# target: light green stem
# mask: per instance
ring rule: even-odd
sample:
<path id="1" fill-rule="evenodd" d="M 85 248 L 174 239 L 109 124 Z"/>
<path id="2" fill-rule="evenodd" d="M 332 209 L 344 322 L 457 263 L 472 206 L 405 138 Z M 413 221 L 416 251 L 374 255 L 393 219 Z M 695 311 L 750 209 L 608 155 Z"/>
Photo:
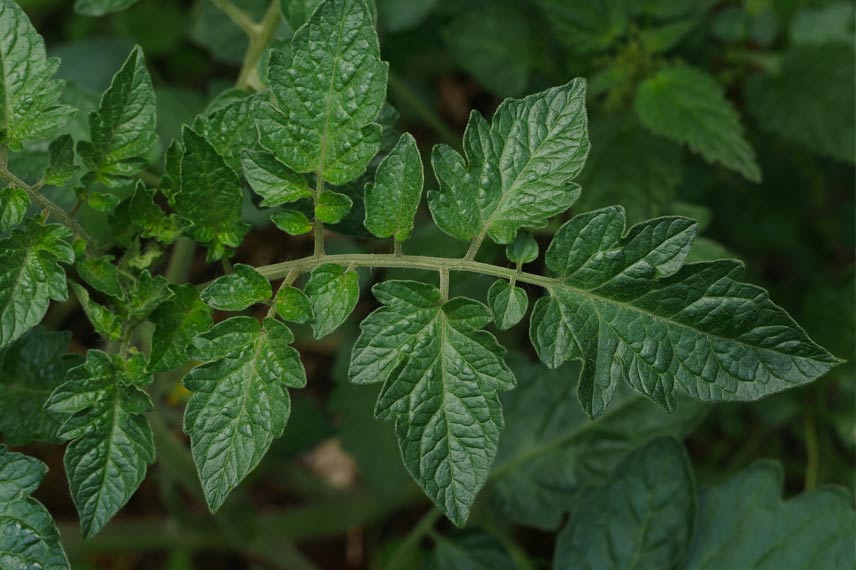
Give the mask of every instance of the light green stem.
<path id="1" fill-rule="evenodd" d="M 249 39 L 249 44 L 236 84 L 237 88 L 246 89 L 263 90 L 264 86 L 259 77 L 257 69 L 261 58 L 272 42 L 279 27 L 280 21 L 280 0 L 272 0 L 264 17 L 259 23 L 252 23 L 245 28 L 241 26 L 248 35 Z"/>

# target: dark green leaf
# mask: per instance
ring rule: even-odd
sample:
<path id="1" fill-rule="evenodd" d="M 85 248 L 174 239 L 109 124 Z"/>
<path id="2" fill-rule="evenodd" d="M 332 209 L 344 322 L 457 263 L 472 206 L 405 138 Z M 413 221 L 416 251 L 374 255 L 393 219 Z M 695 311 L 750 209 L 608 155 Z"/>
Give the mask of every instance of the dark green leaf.
<path id="1" fill-rule="evenodd" d="M 5 188 L 0 189 L 0 233 L 6 232 L 21 223 L 30 204 L 29 198 L 26 192 L 22 189 L 10 186 Z"/>
<path id="2" fill-rule="evenodd" d="M 301 235 L 312 231 L 313 227 L 313 223 L 301 212 L 293 210 L 284 210 L 275 213 L 271 216 L 271 220 L 276 227 L 290 235 Z"/>
<path id="3" fill-rule="evenodd" d="M 348 271 L 339 265 L 331 264 L 327 264 L 316 267 L 312 272 L 311 276 L 304 289 L 310 301 L 314 318 L 312 322 L 312 326 L 315 338 L 320 339 L 332 332 L 341 325 L 354 309 L 359 298 L 359 287 L 358 276 L 355 271 Z"/>
<path id="4" fill-rule="evenodd" d="M 75 175 L 77 171 L 77 167 L 74 163 L 74 142 L 70 135 L 65 134 L 50 143 L 48 151 L 48 166 L 44 178 L 44 183 L 51 185 L 60 186 L 64 184 L 67 180 Z"/>
<path id="5" fill-rule="evenodd" d="M 121 340 L 123 329 L 120 317 L 102 305 L 92 300 L 87 290 L 82 286 L 72 281 L 70 283 L 80 304 L 89 320 L 97 333 L 106 339 L 116 341 Z"/>
<path id="6" fill-rule="evenodd" d="M 516 570 L 517 565 L 503 542 L 495 535 L 485 530 L 479 529 L 471 529 L 460 533 L 452 537 L 438 536 L 435 549 L 431 554 L 428 565 L 429 570 Z"/>
<path id="7" fill-rule="evenodd" d="M 74 8 L 78 13 L 90 16 L 102 16 L 109 13 L 118 12 L 125 10 L 135 4 L 139 0 L 76 0 Z"/>
<path id="8" fill-rule="evenodd" d="M 269 301 L 273 294 L 270 284 L 266 278 L 261 275 L 251 266 L 237 263 L 234 267 L 234 273 L 220 277 L 203 290 L 200 297 L 203 302 L 216 309 L 231 311 L 240 311 L 252 305 Z"/>
<path id="9" fill-rule="evenodd" d="M 318 196 L 315 205 L 315 215 L 316 219 L 324 223 L 334 224 L 342 220 L 347 214 L 353 206 L 353 201 L 347 196 L 343 194 L 329 191 L 325 191 Z"/>
<path id="10" fill-rule="evenodd" d="M 196 287 L 188 284 L 171 286 L 174 296 L 156 309 L 149 317 L 155 328 L 152 338 L 150 367 L 153 372 L 159 372 L 176 368 L 188 360 L 187 349 L 193 339 L 210 328 L 213 322 L 210 307 L 201 301 Z"/>
<path id="11" fill-rule="evenodd" d="M 241 153 L 241 162 L 244 175 L 255 193 L 263 198 L 260 205 L 271 207 L 293 202 L 314 195 L 304 175 L 295 173 L 269 153 L 265 151 L 258 151 L 246 150 Z"/>
<path id="12" fill-rule="evenodd" d="M 292 286 L 284 286 L 279 289 L 276 296 L 275 303 L 277 314 L 284 320 L 299 323 L 305 323 L 311 321 L 313 318 L 312 306 L 309 298 L 303 291 Z"/>
<path id="13" fill-rule="evenodd" d="M 365 227 L 376 237 L 385 238 L 392 237 L 399 242 L 407 241 L 412 231 L 414 219 L 421 199 L 424 176 L 423 167 L 415 139 L 408 133 L 404 133 L 395 146 L 379 164 L 375 174 L 374 183 L 367 187 L 365 193 Z"/>
<path id="14" fill-rule="evenodd" d="M 513 286 L 507 281 L 499 279 L 488 289 L 487 300 L 497 327 L 501 330 L 507 330 L 521 321 L 525 315 L 528 305 L 528 297 L 525 291 L 519 287 Z"/>
<path id="15" fill-rule="evenodd" d="M 79 276 L 88 284 L 98 291 L 117 299 L 122 299 L 124 295 L 120 272 L 117 266 L 113 264 L 113 256 L 106 255 L 98 257 L 88 257 L 78 262 L 76 266 Z"/>
<path id="16" fill-rule="evenodd" d="M 507 259 L 513 263 L 522 265 L 533 261 L 538 258 L 539 250 L 539 246 L 533 235 L 527 231 L 520 231 L 512 242 L 507 245 L 505 250 Z"/>

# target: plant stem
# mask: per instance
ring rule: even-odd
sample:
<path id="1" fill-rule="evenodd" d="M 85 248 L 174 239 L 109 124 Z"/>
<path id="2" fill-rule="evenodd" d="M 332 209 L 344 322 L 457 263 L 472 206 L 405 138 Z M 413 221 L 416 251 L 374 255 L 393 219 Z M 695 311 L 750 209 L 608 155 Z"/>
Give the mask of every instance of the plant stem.
<path id="1" fill-rule="evenodd" d="M 265 89 L 258 75 L 257 69 L 259 61 L 272 42 L 280 23 L 280 17 L 279 0 L 272 0 L 261 22 L 257 23 L 252 23 L 251 27 L 245 28 L 249 38 L 249 44 L 236 84 L 237 88 L 260 90 Z"/>
<path id="2" fill-rule="evenodd" d="M 313 198 L 313 202 L 315 206 L 314 235 L 314 258 L 322 257 L 325 255 L 323 226 L 323 222 L 318 219 L 317 212 L 317 205 L 324 190 L 324 181 L 321 173 L 316 173 L 316 190 Z"/>
<path id="3" fill-rule="evenodd" d="M 245 11 L 228 0 L 212 0 L 215 5 L 231 19 L 234 24 L 240 28 L 249 36 L 255 35 L 257 24 Z"/>
<path id="4" fill-rule="evenodd" d="M 442 268 L 439 272 L 439 286 L 441 294 L 441 298 L 443 302 L 448 301 L 449 295 L 449 272 L 448 268 Z"/>
<path id="5" fill-rule="evenodd" d="M 33 186 L 27 184 L 3 166 L 0 170 L 0 178 L 5 179 L 9 183 L 24 190 L 33 202 L 34 202 L 51 216 L 74 232 L 76 236 L 86 241 L 88 246 L 91 242 L 91 240 L 83 228 L 61 208 L 45 197 Z"/>
<path id="6" fill-rule="evenodd" d="M 441 513 L 438 509 L 432 507 L 420 520 L 413 528 L 391 557 L 389 562 L 386 567 L 386 570 L 396 570 L 402 567 L 407 555 L 412 549 L 416 547 L 425 535 L 431 533 L 434 526 Z"/>
<path id="7" fill-rule="evenodd" d="M 545 287 L 549 289 L 559 283 L 556 279 L 524 272 L 518 272 L 514 269 L 458 258 L 444 258 L 424 256 L 385 254 L 337 254 L 324 256 L 322 260 L 314 256 L 265 266 L 257 267 L 257 271 L 269 280 L 279 279 L 294 271 L 300 274 L 305 273 L 324 263 L 333 263 L 345 266 L 387 268 L 404 268 L 437 271 L 446 270 L 452 272 L 470 272 L 509 279 L 514 275 L 518 281 Z"/>
<path id="8" fill-rule="evenodd" d="M 179 238 L 174 244 L 172 248 L 168 265 L 166 269 L 165 276 L 168 281 L 175 284 L 179 284 L 183 283 L 187 280 L 196 249 L 196 244 L 192 240 L 185 238 Z"/>

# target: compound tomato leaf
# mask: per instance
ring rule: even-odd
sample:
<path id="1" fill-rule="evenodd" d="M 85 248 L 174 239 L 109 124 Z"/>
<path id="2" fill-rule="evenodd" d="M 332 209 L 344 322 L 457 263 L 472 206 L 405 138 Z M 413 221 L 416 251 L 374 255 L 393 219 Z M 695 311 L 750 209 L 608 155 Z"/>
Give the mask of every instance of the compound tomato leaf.
<path id="1" fill-rule="evenodd" d="M 38 501 L 30 496 L 43 481 L 48 469 L 44 463 L 22 454 L 9 451 L 5 445 L 0 445 L 0 553 L 0 560 L 4 568 L 17 569 L 70 570 L 71 567 L 60 542 L 59 532 L 48 510 Z"/>
<path id="2" fill-rule="evenodd" d="M 152 430 L 144 415 L 153 409 L 151 397 L 139 387 L 151 381 L 151 376 L 147 375 L 137 366 L 127 366 L 116 357 L 95 349 L 88 351 L 85 363 L 70 370 L 67 381 L 56 389 L 45 404 L 46 410 L 66 417 L 59 435 L 69 441 L 64 461 L 72 498 L 79 514 L 83 536 L 88 539 L 98 533 L 127 502 L 145 477 L 147 466 L 155 461 L 155 453 Z M 131 371 L 136 372 L 137 376 L 129 377 Z"/>
<path id="3" fill-rule="evenodd" d="M 393 237 L 399 243 L 408 239 L 413 229 L 415 215 L 421 199 L 424 176 L 422 161 L 414 137 L 406 132 L 400 138 L 395 146 L 378 165 L 373 183 L 365 189 L 365 227 L 375 236 L 381 238 Z"/>
<path id="4" fill-rule="evenodd" d="M 288 420 L 291 403 L 286 387 L 301 388 L 306 384 L 305 373 L 297 351 L 289 345 L 295 339 L 286 325 L 272 319 L 265 319 L 263 326 L 251 317 L 234 317 L 220 323 L 195 339 L 191 353 L 194 358 L 206 362 L 191 370 L 182 382 L 193 393 L 185 411 L 184 430 L 190 436 L 193 456 L 209 509 L 214 512 L 220 508 L 230 492 L 259 464 L 274 439 L 281 436 Z"/>
<path id="5" fill-rule="evenodd" d="M 262 197 L 261 206 L 271 207 L 293 202 L 305 198 L 313 197 L 313 193 L 309 185 L 305 175 L 295 173 L 281 162 L 271 153 L 263 151 L 244 150 L 241 154 L 241 163 L 244 175 L 253 191 Z"/>
<path id="6" fill-rule="evenodd" d="M 32 329 L 20 339 L 0 351 L 0 428 L 4 441 L 13 446 L 25 445 L 33 441 L 61 443 L 58 434 L 61 423 L 43 410 L 44 404 L 55 388 L 65 381 L 69 360 L 65 356 L 71 336 L 71 332 L 50 332 L 39 326 Z"/>
<path id="7" fill-rule="evenodd" d="M 187 349 L 196 336 L 208 330 L 213 323 L 210 306 L 201 301 L 197 288 L 190 284 L 169 286 L 175 295 L 152 312 L 149 319 L 155 326 L 151 342 L 150 369 L 154 372 L 161 372 L 175 368 L 185 363 L 188 359 Z"/>
<path id="8" fill-rule="evenodd" d="M 507 330 L 521 321 L 525 315 L 528 305 L 528 296 L 523 288 L 513 286 L 507 281 L 499 279 L 488 289 L 487 300 L 497 327 L 501 330 Z"/>
<path id="9" fill-rule="evenodd" d="M 841 362 L 812 341 L 784 310 L 773 303 L 763 289 L 739 281 L 744 269 L 740 262 L 730 260 L 682 265 L 695 239 L 697 224 L 687 218 L 665 217 L 638 224 L 625 231 L 625 218 L 621 207 L 612 207 L 576 216 L 560 228 L 546 254 L 546 266 L 559 276 L 550 296 L 540 299 L 533 310 L 530 333 L 533 344 L 544 362 L 552 367 L 569 358 L 583 358 L 584 364 L 578 394 L 583 407 L 592 417 L 602 414 L 621 379 L 668 410 L 673 411 L 678 390 L 704 401 L 747 401 L 813 381 Z"/>
<path id="10" fill-rule="evenodd" d="M 312 272 L 304 290 L 310 301 L 314 318 L 312 322 L 312 326 L 315 338 L 319 339 L 329 334 L 339 327 L 352 312 L 359 298 L 360 291 L 357 272 L 346 269 L 336 264 L 326 264 L 315 268 Z"/>
<path id="11" fill-rule="evenodd" d="M 266 278 L 261 275 L 251 266 L 243 264 L 235 264 L 232 274 L 221 276 L 203 290 L 200 297 L 203 302 L 216 309 L 230 311 L 239 311 L 247 308 L 252 305 L 268 301 L 273 294 L 270 284 Z"/>
<path id="12" fill-rule="evenodd" d="M 127 184 L 132 176 L 149 163 L 148 154 L 157 139 L 155 128 L 156 120 L 155 94 L 150 77 L 145 65 L 142 49 L 137 45 L 131 52 L 122 67 L 113 78 L 111 84 L 102 96 L 99 108 L 89 115 L 90 141 L 80 141 L 76 148 L 92 178 L 110 187 L 121 187 Z"/>
<path id="13" fill-rule="evenodd" d="M 544 228 L 548 219 L 567 210 L 580 195 L 579 186 L 571 182 L 583 168 L 589 148 L 585 102 L 585 80 L 575 79 L 567 84 L 519 99 L 507 99 L 499 106 L 489 124 L 476 110 L 471 114 L 464 136 L 464 157 L 446 145 L 434 146 L 431 162 L 441 189 L 428 193 L 428 203 L 435 221 L 444 232 L 459 239 L 466 240 L 487 235 L 499 244 L 512 243 L 519 228 Z"/>
<path id="14" fill-rule="evenodd" d="M 681 444 L 672 438 L 659 438 L 632 452 L 618 465 L 605 485 L 584 490 L 574 509 L 570 522 L 559 533 L 554 560 L 554 568 L 634 568 L 641 559 L 649 568 L 677 568 L 683 560 L 692 538 L 695 513 L 695 483 L 689 459 Z"/>
<path id="15" fill-rule="evenodd" d="M 0 241 L 0 348 L 5 347 L 41 321 L 47 311 L 50 300 L 63 301 L 67 299 L 66 273 L 59 263 L 71 264 L 74 260 L 74 253 L 68 241 L 72 234 L 66 227 L 54 224 L 43 225 L 32 219 L 28 219 L 21 225 L 13 229 L 8 237 Z"/>
<path id="16" fill-rule="evenodd" d="M 208 259 L 214 261 L 224 257 L 227 249 L 237 247 L 248 230 L 248 226 L 241 222 L 242 195 L 238 176 L 205 138 L 186 126 L 182 129 L 185 148 L 180 161 L 180 189 L 170 199 L 179 216 L 191 224 L 189 234 L 193 239 L 209 246 Z"/>
<path id="17" fill-rule="evenodd" d="M 32 26 L 27 16 L 14 0 L 0 0 L 0 61 L 4 62 L 0 68 L 0 98 L 4 103 L 0 108 L 0 146 L 4 145 L 15 151 L 22 151 L 24 141 L 44 138 L 67 122 L 76 109 L 58 103 L 65 82 L 52 78 L 61 64 L 57 58 L 47 58 L 43 39 Z"/>
<path id="18" fill-rule="evenodd" d="M 825 486 L 800 494 L 786 501 L 782 500 L 784 473 L 781 465 L 772 461 L 759 461 L 723 484 L 702 492 L 699 501 L 699 524 L 685 567 L 689 570 L 726 570 L 736 568 L 826 568 L 843 570 L 852 566 L 853 555 L 851 538 L 856 532 L 856 512 L 853 508 L 852 495 L 843 487 Z M 743 533 L 747 528 L 765 528 L 765 533 Z"/>
<path id="19" fill-rule="evenodd" d="M 312 15 L 306 24 L 295 32 L 290 47 L 272 50 L 269 62 L 270 87 L 274 97 L 274 104 L 262 104 L 258 121 L 261 144 L 292 170 L 298 173 L 314 173 L 332 184 L 343 184 L 360 176 L 379 149 L 381 140 L 381 126 L 375 122 L 386 99 L 387 65 L 380 60 L 379 43 L 372 16 L 365 0 L 330 0 L 322 4 Z"/>
<path id="20" fill-rule="evenodd" d="M 504 424 L 498 392 L 514 388 L 515 378 L 503 360 L 505 351 L 490 333 L 480 329 L 492 320 L 488 307 L 469 299 L 457 298 L 444 303 L 439 290 L 432 285 L 407 281 L 389 281 L 374 286 L 373 293 L 383 305 L 361 323 L 362 332 L 353 350 L 349 375 L 353 383 L 384 382 L 375 411 L 377 419 L 393 420 L 404 463 L 413 478 L 444 514 L 459 527 L 464 525 L 477 492 L 485 483 L 496 453 L 500 432 Z"/>
<path id="21" fill-rule="evenodd" d="M 30 204 L 29 198 L 26 192 L 22 189 L 10 186 L 5 188 L 0 189 L 0 232 L 6 232 L 21 223 Z"/>
<path id="22" fill-rule="evenodd" d="M 641 121 L 646 127 L 656 134 L 686 145 L 710 163 L 718 163 L 741 174 L 750 181 L 757 182 L 761 181 L 761 174 L 754 151 L 744 137 L 739 115 L 725 97 L 722 90 L 713 77 L 702 71 L 688 66 L 665 67 L 641 84 L 636 96 L 635 109 Z"/>

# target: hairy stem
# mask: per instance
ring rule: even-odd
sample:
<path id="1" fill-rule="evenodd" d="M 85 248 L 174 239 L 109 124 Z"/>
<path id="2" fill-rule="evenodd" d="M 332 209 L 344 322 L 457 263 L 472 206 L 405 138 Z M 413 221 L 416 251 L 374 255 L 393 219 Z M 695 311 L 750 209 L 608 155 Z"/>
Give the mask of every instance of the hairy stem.
<path id="1" fill-rule="evenodd" d="M 28 194 L 29 198 L 45 211 L 48 215 L 72 230 L 76 236 L 86 241 L 88 246 L 91 242 L 89 236 L 81 226 L 61 208 L 38 192 L 38 186 L 31 186 L 6 169 L 4 165 L 0 170 L 0 178 L 6 180 L 9 184 L 22 189 Z"/>
<path id="2" fill-rule="evenodd" d="M 324 181 L 320 172 L 316 174 L 316 189 L 313 201 L 315 206 L 314 233 L 314 258 L 322 257 L 325 255 L 323 226 L 323 222 L 318 219 L 317 214 L 317 205 L 324 190 Z"/>
<path id="3" fill-rule="evenodd" d="M 444 258 L 425 256 L 385 254 L 338 254 L 324 256 L 323 258 L 309 257 L 258 267 L 257 271 L 269 280 L 279 279 L 294 271 L 300 274 L 308 272 L 322 264 L 333 263 L 345 266 L 377 268 L 405 268 L 436 271 L 469 272 L 510 279 L 516 275 L 517 281 L 550 288 L 558 283 L 557 279 L 525 272 L 518 272 L 514 269 L 458 258 Z"/>
<path id="4" fill-rule="evenodd" d="M 236 84 L 237 88 L 246 89 L 263 90 L 264 86 L 259 78 L 257 68 L 261 58 L 272 42 L 280 23 L 280 17 L 279 0 L 272 0 L 266 13 L 260 23 L 252 23 L 250 27 L 244 29 L 249 38 L 249 44 Z"/>

